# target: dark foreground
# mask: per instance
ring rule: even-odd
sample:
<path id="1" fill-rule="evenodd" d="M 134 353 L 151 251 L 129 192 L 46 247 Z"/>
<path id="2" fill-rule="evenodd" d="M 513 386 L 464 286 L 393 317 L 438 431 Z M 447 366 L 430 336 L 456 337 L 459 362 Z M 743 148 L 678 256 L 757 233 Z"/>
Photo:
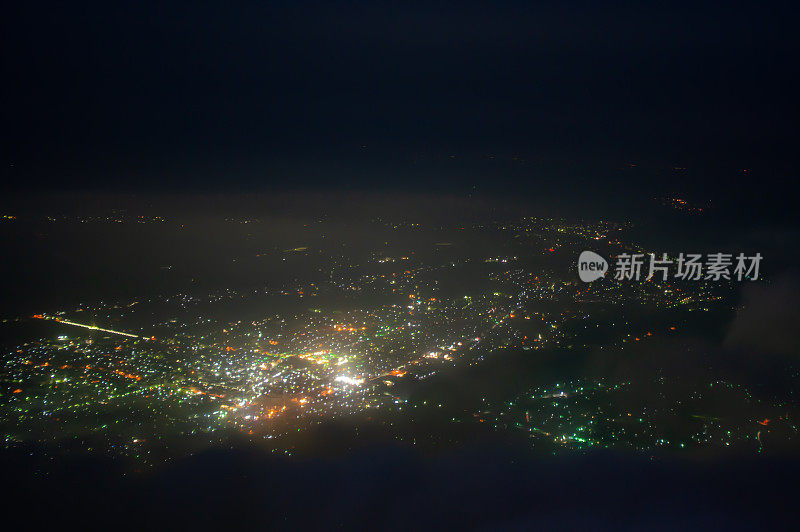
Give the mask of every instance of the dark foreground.
<path id="1" fill-rule="evenodd" d="M 180 528 L 234 530 L 246 527 L 269 529 L 327 528 L 412 530 L 441 528 L 500 529 L 562 528 L 615 529 L 761 529 L 788 528 L 798 518 L 797 485 L 800 462 L 767 458 L 705 462 L 600 454 L 542 459 L 520 450 L 497 446 L 468 449 L 433 458 L 382 445 L 344 456 L 310 460 L 284 460 L 249 451 L 213 451 L 178 462 L 152 475 L 123 475 L 113 462 L 88 457 L 51 464 L 36 475 L 29 475 L 34 459 L 22 452 L 2 455 L 5 483 L 11 490 L 6 523 L 32 528 L 73 525 L 86 529 L 157 529 Z"/>

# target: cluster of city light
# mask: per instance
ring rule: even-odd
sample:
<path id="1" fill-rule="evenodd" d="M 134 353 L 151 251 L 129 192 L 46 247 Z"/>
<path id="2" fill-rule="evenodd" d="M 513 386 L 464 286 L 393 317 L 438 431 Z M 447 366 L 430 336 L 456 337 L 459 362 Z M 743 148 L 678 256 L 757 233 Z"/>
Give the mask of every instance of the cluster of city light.
<path id="1" fill-rule="evenodd" d="M 145 304 L 178 310 L 151 326 L 161 340 L 68 320 L 69 312 L 34 317 L 125 338 L 66 338 L 29 343 L 12 353 L 3 371 L 15 390 L 5 404 L 17 424 L 37 422 L 43 414 L 69 427 L 56 413 L 80 411 L 83 417 L 70 420 L 90 433 L 109 429 L 100 413 L 121 412 L 123 417 L 143 407 L 174 433 L 199 434 L 230 427 L 254 437 L 271 438 L 307 427 L 318 419 L 352 415 L 369 408 L 385 408 L 405 404 L 399 379 L 423 380 L 454 364 L 480 364 L 489 353 L 507 349 L 540 349 L 550 346 L 582 346 L 580 335 L 567 332 L 566 324 L 592 325 L 586 303 L 624 304 L 632 301 L 654 303 L 660 308 L 701 308 L 721 298 L 705 283 L 681 289 L 669 283 L 641 283 L 630 286 L 601 282 L 585 285 L 549 270 L 535 271 L 523 268 L 517 255 L 481 258 L 473 262 L 489 270 L 490 288 L 465 287 L 460 294 L 443 295 L 438 280 L 451 276 L 451 269 L 471 264 L 469 258 L 448 260 L 441 265 L 412 266 L 414 254 L 402 255 L 404 266 L 391 273 L 330 274 L 330 284 L 299 282 L 252 291 L 252 297 L 275 295 L 310 298 L 319 290 L 329 290 L 357 301 L 353 292 L 392 297 L 381 304 L 370 301 L 341 310 L 320 304 L 293 311 L 271 310 L 266 316 L 245 320 L 223 321 L 204 311 L 191 314 L 187 310 L 246 300 L 246 294 L 229 288 L 204 295 L 175 294 L 152 301 L 139 297 L 133 304 L 98 305 L 90 311 L 107 323 L 141 323 Z M 595 225 L 563 225 L 536 229 L 546 236 L 537 241 L 537 253 L 548 254 L 577 242 L 604 240 L 617 233 L 617 228 L 603 223 Z M 527 421 L 523 424 L 532 432 L 569 445 L 591 445 L 594 420 L 557 430 Z M 622 322 L 607 345 L 621 347 L 669 332 L 634 331 L 628 322 Z M 515 238 L 537 238 L 530 220 L 502 227 Z M 579 395 L 572 389 L 558 389 L 539 398 L 562 402 Z M 546 307 L 542 302 L 568 302 Z"/>

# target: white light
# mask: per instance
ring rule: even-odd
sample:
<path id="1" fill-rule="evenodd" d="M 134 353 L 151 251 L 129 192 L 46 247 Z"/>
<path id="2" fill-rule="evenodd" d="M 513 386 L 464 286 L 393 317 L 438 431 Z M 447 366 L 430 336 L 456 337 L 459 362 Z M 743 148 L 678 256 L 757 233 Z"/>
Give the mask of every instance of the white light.
<path id="1" fill-rule="evenodd" d="M 356 379 L 345 375 L 341 375 L 337 377 L 336 376 L 335 381 L 350 385 L 355 385 L 359 386 L 364 383 L 364 379 Z"/>

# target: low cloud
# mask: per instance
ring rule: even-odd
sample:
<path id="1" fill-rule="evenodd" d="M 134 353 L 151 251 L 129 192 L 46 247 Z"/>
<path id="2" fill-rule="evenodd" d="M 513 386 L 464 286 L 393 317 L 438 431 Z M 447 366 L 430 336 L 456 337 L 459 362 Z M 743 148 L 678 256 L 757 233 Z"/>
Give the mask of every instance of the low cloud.
<path id="1" fill-rule="evenodd" d="M 742 307 L 729 327 L 724 343 L 726 347 L 737 349 L 750 349 L 782 355 L 793 356 L 800 356 L 800 285 L 799 274 L 783 275 L 770 284 L 756 284 L 746 285 L 742 292 Z"/>

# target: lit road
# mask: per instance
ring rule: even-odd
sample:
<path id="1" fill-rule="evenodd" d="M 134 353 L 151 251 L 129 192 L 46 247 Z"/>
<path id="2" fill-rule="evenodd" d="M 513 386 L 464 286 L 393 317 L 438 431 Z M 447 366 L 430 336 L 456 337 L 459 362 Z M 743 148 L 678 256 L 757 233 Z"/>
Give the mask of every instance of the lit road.
<path id="1" fill-rule="evenodd" d="M 52 320 L 63 324 L 80 327 L 88 329 L 129 337 L 136 338 L 140 336 L 129 333 L 117 331 L 109 329 L 102 328 L 92 325 L 83 324 L 55 317 L 51 317 L 43 315 L 35 315 L 32 317 L 40 319 Z"/>

